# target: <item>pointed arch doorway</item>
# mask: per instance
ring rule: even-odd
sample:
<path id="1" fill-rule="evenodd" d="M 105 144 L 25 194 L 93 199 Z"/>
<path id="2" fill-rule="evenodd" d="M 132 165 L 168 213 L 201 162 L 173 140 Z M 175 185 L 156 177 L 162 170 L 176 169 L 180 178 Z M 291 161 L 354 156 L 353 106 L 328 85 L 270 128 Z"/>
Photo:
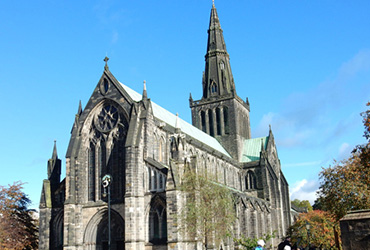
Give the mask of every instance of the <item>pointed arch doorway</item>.
<path id="1" fill-rule="evenodd" d="M 87 225 L 84 236 L 84 244 L 86 250 L 108 250 L 108 213 L 107 209 L 103 209 L 95 214 Z M 124 230 L 125 226 L 123 218 L 115 211 L 111 209 L 111 250 L 125 250 L 125 234 Z"/>

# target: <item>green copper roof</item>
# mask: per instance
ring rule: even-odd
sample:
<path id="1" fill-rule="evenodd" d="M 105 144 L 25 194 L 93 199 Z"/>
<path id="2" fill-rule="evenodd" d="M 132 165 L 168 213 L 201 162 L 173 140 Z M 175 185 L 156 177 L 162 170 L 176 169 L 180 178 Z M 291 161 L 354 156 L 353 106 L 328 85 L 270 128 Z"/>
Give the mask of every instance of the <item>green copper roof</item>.
<path id="1" fill-rule="evenodd" d="M 231 158 L 231 157 L 228 153 L 215 138 L 207 134 L 190 124 L 178 117 L 178 126 L 182 132 L 192 137 L 214 149 L 223 154 Z M 153 102 L 152 103 L 153 113 L 156 118 L 168 124 L 173 127 L 177 126 L 176 125 L 176 115 L 175 115 Z M 121 83 L 122 86 L 125 90 L 131 97 L 134 101 L 138 102 L 138 101 L 142 100 L 142 95 L 133 90 L 125 85 Z"/>
<path id="2" fill-rule="evenodd" d="M 266 150 L 267 146 L 268 138 L 270 137 L 266 136 L 268 137 L 263 137 L 251 139 L 244 140 L 243 151 L 241 162 L 249 162 L 256 161 L 260 159 L 260 154 L 262 145 L 261 145 L 263 142 L 264 150 Z"/>

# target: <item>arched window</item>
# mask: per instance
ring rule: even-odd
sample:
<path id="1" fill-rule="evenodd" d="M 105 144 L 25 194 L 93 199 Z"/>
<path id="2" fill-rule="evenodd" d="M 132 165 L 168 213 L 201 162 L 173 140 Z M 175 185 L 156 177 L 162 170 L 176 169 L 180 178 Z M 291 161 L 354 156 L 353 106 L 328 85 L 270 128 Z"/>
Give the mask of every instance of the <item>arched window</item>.
<path id="1" fill-rule="evenodd" d="M 166 151 L 166 147 L 165 140 L 162 136 L 159 141 L 159 147 L 158 151 L 159 157 L 159 162 L 166 163 L 165 155 Z"/>
<path id="2" fill-rule="evenodd" d="M 128 126 L 128 122 L 123 111 L 118 108 L 118 105 L 113 104 L 113 102 L 106 102 L 97 107 L 99 110 L 95 114 L 88 137 L 90 139 L 85 161 L 87 165 L 87 171 L 84 176 L 87 176 L 87 181 L 86 185 L 88 190 L 86 194 L 87 201 L 106 200 L 107 198 L 103 197 L 104 189 L 101 184 L 101 179 L 104 175 L 109 174 L 113 177 L 113 181 L 110 187 L 112 201 L 118 202 L 123 200 L 123 196 L 125 192 L 125 144 Z"/>
<path id="3" fill-rule="evenodd" d="M 248 171 L 246 176 L 245 177 L 246 190 L 255 189 L 257 188 L 256 177 L 253 171 L 249 170 L 251 171 Z"/>
<path id="4" fill-rule="evenodd" d="M 201 111 L 201 127 L 202 131 L 206 133 L 206 116 L 205 111 Z"/>
<path id="5" fill-rule="evenodd" d="M 228 108 L 226 107 L 223 108 L 224 122 L 224 126 L 225 134 L 229 134 L 229 125 L 228 112 Z"/>
<path id="6" fill-rule="evenodd" d="M 217 132 L 216 130 L 217 135 L 221 135 L 221 113 L 220 108 L 216 108 L 216 124 Z"/>
<path id="7" fill-rule="evenodd" d="M 212 110 L 208 110 L 209 121 L 209 125 L 210 129 L 209 129 L 211 137 L 212 136 L 214 136 L 214 128 L 213 124 L 214 126 L 213 118 L 213 114 Z"/>
<path id="8" fill-rule="evenodd" d="M 106 166 L 106 151 L 105 142 L 102 140 L 101 139 L 100 145 L 98 149 L 98 162 L 100 177 L 98 181 L 102 179 L 101 178 L 105 175 L 108 174 Z M 101 199 L 105 198 L 103 196 L 104 190 L 102 187 L 101 190 L 100 194 L 101 194 L 100 199 Z"/>
<path id="9" fill-rule="evenodd" d="M 211 94 L 216 94 L 218 92 L 217 85 L 215 82 L 212 82 L 210 90 L 211 90 Z"/>
<path id="10" fill-rule="evenodd" d="M 149 242 L 150 242 L 156 245 L 157 244 L 165 244 L 167 241 L 167 219 L 165 205 L 158 201 L 156 202 L 152 202 L 151 209 L 149 213 Z M 157 199 L 159 198 L 154 198 Z"/>
<path id="11" fill-rule="evenodd" d="M 90 143 L 90 147 L 88 151 L 88 200 L 91 201 L 95 201 L 95 187 L 96 179 L 95 172 L 96 174 L 95 157 L 95 145 L 92 143 Z"/>
<path id="12" fill-rule="evenodd" d="M 221 70 L 224 70 L 225 66 L 224 62 L 221 60 L 220 62 L 220 66 Z"/>

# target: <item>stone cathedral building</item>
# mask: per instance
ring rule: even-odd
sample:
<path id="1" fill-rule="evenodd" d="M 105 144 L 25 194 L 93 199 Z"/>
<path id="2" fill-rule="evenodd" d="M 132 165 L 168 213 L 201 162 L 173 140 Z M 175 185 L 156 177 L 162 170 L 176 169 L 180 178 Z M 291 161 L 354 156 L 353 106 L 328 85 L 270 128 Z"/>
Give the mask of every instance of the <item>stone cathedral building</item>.
<path id="1" fill-rule="evenodd" d="M 171 249 L 182 250 L 199 249 L 200 244 L 185 238 L 174 221 L 184 201 L 178 187 L 179 180 L 184 170 L 190 165 L 199 171 L 206 171 L 212 173 L 220 184 L 230 188 L 238 197 L 236 205 L 237 220 L 234 226 L 235 237 L 258 237 L 276 231 L 278 237 L 271 242 L 276 246 L 290 224 L 290 205 L 288 184 L 282 172 L 272 131 L 263 138 L 252 138 L 250 124 L 250 105 L 247 99 L 243 100 L 237 94 L 223 35 L 216 9 L 213 4 L 211 11 L 208 33 L 208 40 L 202 84 L 203 94 L 198 100 L 189 99 L 192 117 L 192 125 L 186 122 L 153 102 L 147 95 L 145 84 L 141 95 L 117 80 L 110 71 L 106 62 L 103 73 L 84 110 L 80 104 L 76 115 L 66 156 L 66 177 L 61 181 L 61 163 L 55 146 L 47 167 L 48 178 L 43 181 L 40 205 L 40 249 L 91 250 L 108 249 L 108 203 L 101 180 L 104 175 L 110 174 L 113 180 L 110 187 L 111 207 L 111 249 L 142 250 L 156 250 Z M 231 239 L 223 239 L 221 249 L 235 249 Z"/>

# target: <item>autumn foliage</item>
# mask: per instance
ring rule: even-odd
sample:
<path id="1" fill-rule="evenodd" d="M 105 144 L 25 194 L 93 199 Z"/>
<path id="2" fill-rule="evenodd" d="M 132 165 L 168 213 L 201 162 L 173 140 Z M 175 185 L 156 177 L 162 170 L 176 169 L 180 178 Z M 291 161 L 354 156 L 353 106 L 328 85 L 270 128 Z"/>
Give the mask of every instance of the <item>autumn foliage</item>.
<path id="1" fill-rule="evenodd" d="M 7 186 L 0 186 L 0 249 L 9 250 L 29 250 L 38 248 L 38 234 L 37 222 L 34 218 L 34 211 L 27 208 L 27 207 L 31 202 L 27 196 L 22 192 L 22 188 L 23 183 L 17 182 L 12 185 Z"/>
<path id="2" fill-rule="evenodd" d="M 307 213 L 302 213 L 294 224 L 288 230 L 291 234 L 292 243 L 296 244 L 300 247 L 308 247 L 309 243 L 313 246 L 319 247 L 321 249 L 336 249 L 335 247 L 334 226 L 339 231 L 339 226 L 334 218 L 329 213 L 319 210 L 314 210 Z M 307 223 L 308 223 L 310 227 L 307 231 Z"/>
<path id="3" fill-rule="evenodd" d="M 370 207 L 370 109 L 361 114 L 362 116 L 365 129 L 364 137 L 367 139 L 367 143 L 357 146 L 354 150 L 350 158 L 339 162 L 334 161 L 334 165 L 322 170 L 320 173 L 321 185 L 318 193 L 319 197 L 317 203 L 320 203 L 322 209 L 333 214 L 337 221 L 343 217 L 347 212 L 352 210 L 369 209 Z M 370 106 L 369 102 L 366 106 Z"/>

